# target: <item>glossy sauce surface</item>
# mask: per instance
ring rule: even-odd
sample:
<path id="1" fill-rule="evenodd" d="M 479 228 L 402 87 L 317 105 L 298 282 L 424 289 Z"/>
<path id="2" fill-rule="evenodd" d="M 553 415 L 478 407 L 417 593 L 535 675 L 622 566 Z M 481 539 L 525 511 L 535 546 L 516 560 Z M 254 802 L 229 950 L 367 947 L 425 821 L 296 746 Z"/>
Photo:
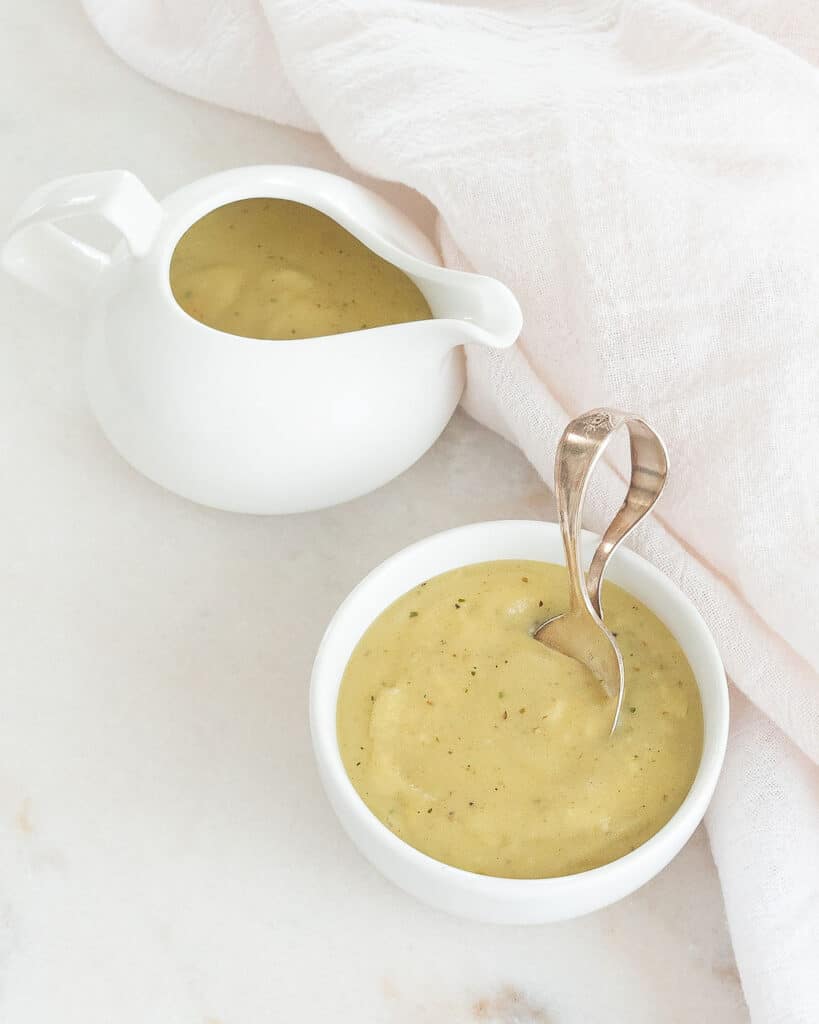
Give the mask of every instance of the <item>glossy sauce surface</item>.
<path id="1" fill-rule="evenodd" d="M 170 286 L 177 303 L 193 318 L 226 333 L 258 339 L 289 340 L 335 334 L 430 318 L 432 314 L 422 293 L 407 275 L 377 255 L 331 218 L 308 206 L 285 199 L 245 199 L 218 208 L 192 225 L 176 245 L 170 265 Z"/>
<path id="2" fill-rule="evenodd" d="M 531 561 L 496 561 L 468 566 L 433 578 L 397 600 L 366 631 L 349 660 L 338 695 L 337 726 L 342 759 L 352 783 L 375 815 L 405 841 L 440 861 L 483 874 L 520 878 L 553 877 L 596 867 L 620 857 L 651 837 L 678 809 L 695 776 L 702 749 L 702 712 L 697 684 L 683 652 L 666 626 L 646 607 L 616 585 L 603 586 L 604 619 L 616 636 L 626 666 L 626 697 L 620 726 L 609 736 L 612 707 L 586 668 L 532 639 L 532 628 L 568 607 L 568 586 L 564 567 Z"/>

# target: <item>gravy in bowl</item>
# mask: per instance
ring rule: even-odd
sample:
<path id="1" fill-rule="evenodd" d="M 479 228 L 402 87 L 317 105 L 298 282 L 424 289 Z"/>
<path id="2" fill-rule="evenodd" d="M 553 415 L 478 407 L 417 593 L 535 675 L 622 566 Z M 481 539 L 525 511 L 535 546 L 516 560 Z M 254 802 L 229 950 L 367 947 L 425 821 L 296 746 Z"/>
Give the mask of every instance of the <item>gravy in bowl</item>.
<path id="1" fill-rule="evenodd" d="M 625 666 L 627 692 L 619 726 L 610 737 L 611 705 L 587 668 L 533 640 L 532 628 L 567 608 L 568 588 L 565 567 L 540 562 L 507 560 L 472 564 L 432 578 L 396 600 L 371 624 L 355 648 L 344 673 L 337 704 L 337 734 L 342 761 L 354 787 L 372 812 L 404 841 L 440 861 L 480 874 L 511 878 L 546 878 L 577 873 L 608 863 L 636 848 L 661 828 L 680 806 L 694 779 L 702 752 L 703 722 L 698 688 L 691 668 L 672 633 L 650 610 L 622 589 L 607 583 L 603 589 L 604 616 L 620 647 Z"/>
<path id="2" fill-rule="evenodd" d="M 259 339 L 291 340 L 350 332 L 391 324 L 428 319 L 433 315 L 422 293 L 407 275 L 375 253 L 324 213 L 304 204 L 288 200 L 253 198 L 222 205 L 194 223 L 178 241 L 170 264 L 170 285 L 175 300 L 188 314 L 208 326 L 230 334 Z"/>

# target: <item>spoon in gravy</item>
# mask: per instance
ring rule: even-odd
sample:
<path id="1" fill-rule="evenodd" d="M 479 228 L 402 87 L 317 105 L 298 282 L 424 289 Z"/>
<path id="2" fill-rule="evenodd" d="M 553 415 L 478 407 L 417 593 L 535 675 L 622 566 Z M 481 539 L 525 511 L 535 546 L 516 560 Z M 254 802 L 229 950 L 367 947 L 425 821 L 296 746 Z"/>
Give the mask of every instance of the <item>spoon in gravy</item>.
<path id="1" fill-rule="evenodd" d="M 555 462 L 555 492 L 570 584 L 570 610 L 545 622 L 535 630 L 533 637 L 546 645 L 586 665 L 600 682 L 607 696 L 616 702 L 611 729 L 616 729 L 624 694 L 624 669 L 621 655 L 613 636 L 604 624 L 602 616 L 601 589 L 605 569 L 614 550 L 654 505 L 664 488 L 668 471 L 668 456 L 663 442 L 644 420 L 630 414 L 604 408 L 587 412 L 569 423 L 559 442 Z M 583 571 L 580 548 L 583 503 L 589 478 L 612 435 L 625 424 L 630 437 L 631 480 L 623 504 L 602 537 L 586 576 Z"/>

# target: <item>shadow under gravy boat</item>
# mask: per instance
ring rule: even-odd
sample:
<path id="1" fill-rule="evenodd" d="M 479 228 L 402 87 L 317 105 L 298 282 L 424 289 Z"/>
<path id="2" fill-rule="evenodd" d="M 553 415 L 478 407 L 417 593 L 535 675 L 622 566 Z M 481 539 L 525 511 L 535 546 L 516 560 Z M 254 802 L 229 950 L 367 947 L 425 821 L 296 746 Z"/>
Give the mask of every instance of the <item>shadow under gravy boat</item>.
<path id="1" fill-rule="evenodd" d="M 16 277 L 61 301 L 89 309 L 85 367 L 89 400 L 105 434 L 125 459 L 153 481 L 191 500 L 226 510 L 254 513 L 292 513 L 329 506 L 371 491 L 405 470 L 433 444 L 457 405 L 465 382 L 461 344 L 474 343 L 498 349 L 513 345 L 521 328 L 521 309 L 511 292 L 495 279 L 441 268 L 431 242 L 401 213 L 372 191 L 322 171 L 292 166 L 256 166 L 227 171 L 196 181 L 158 202 L 134 175 L 124 171 L 99 172 L 60 179 L 35 191 L 19 210 L 2 253 L 3 267 Z M 174 301 L 168 267 L 177 242 L 189 227 L 213 209 L 238 200 L 257 197 L 291 199 L 323 212 L 413 280 L 428 302 L 434 319 L 291 341 L 259 340 L 223 333 L 192 318 Z M 57 225 L 80 215 L 93 215 L 110 223 L 123 236 L 110 255 L 79 240 Z"/>

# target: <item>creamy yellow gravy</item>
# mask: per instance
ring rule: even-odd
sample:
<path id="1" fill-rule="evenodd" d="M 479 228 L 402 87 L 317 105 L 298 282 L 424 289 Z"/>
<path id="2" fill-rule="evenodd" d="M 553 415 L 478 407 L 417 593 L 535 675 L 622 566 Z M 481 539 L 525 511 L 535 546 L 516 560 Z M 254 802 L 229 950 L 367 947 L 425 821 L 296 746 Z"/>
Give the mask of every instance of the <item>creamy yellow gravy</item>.
<path id="1" fill-rule="evenodd" d="M 675 813 L 691 785 L 699 763 L 703 730 L 701 705 L 693 672 L 672 634 L 656 616 L 624 590 L 607 583 L 603 590 L 605 619 L 620 647 L 626 670 L 626 696 L 620 725 L 610 737 L 612 706 L 586 668 L 532 639 L 533 626 L 568 607 L 566 569 L 533 561 L 497 561 L 472 565 L 435 577 L 400 598 L 374 621 L 355 648 L 344 675 L 338 699 L 337 728 L 342 759 L 354 786 L 375 815 L 406 842 L 442 862 L 487 875 L 533 879 L 570 874 L 605 864 L 632 850 L 656 832 Z"/>
<path id="2" fill-rule="evenodd" d="M 431 318 L 429 306 L 414 282 L 396 267 L 376 255 L 331 218 L 308 206 L 285 199 L 244 199 L 216 209 L 191 226 L 176 245 L 170 265 L 170 284 L 176 302 L 190 315 L 209 326 L 231 334 L 260 339 L 294 339 L 327 335 Z"/>

